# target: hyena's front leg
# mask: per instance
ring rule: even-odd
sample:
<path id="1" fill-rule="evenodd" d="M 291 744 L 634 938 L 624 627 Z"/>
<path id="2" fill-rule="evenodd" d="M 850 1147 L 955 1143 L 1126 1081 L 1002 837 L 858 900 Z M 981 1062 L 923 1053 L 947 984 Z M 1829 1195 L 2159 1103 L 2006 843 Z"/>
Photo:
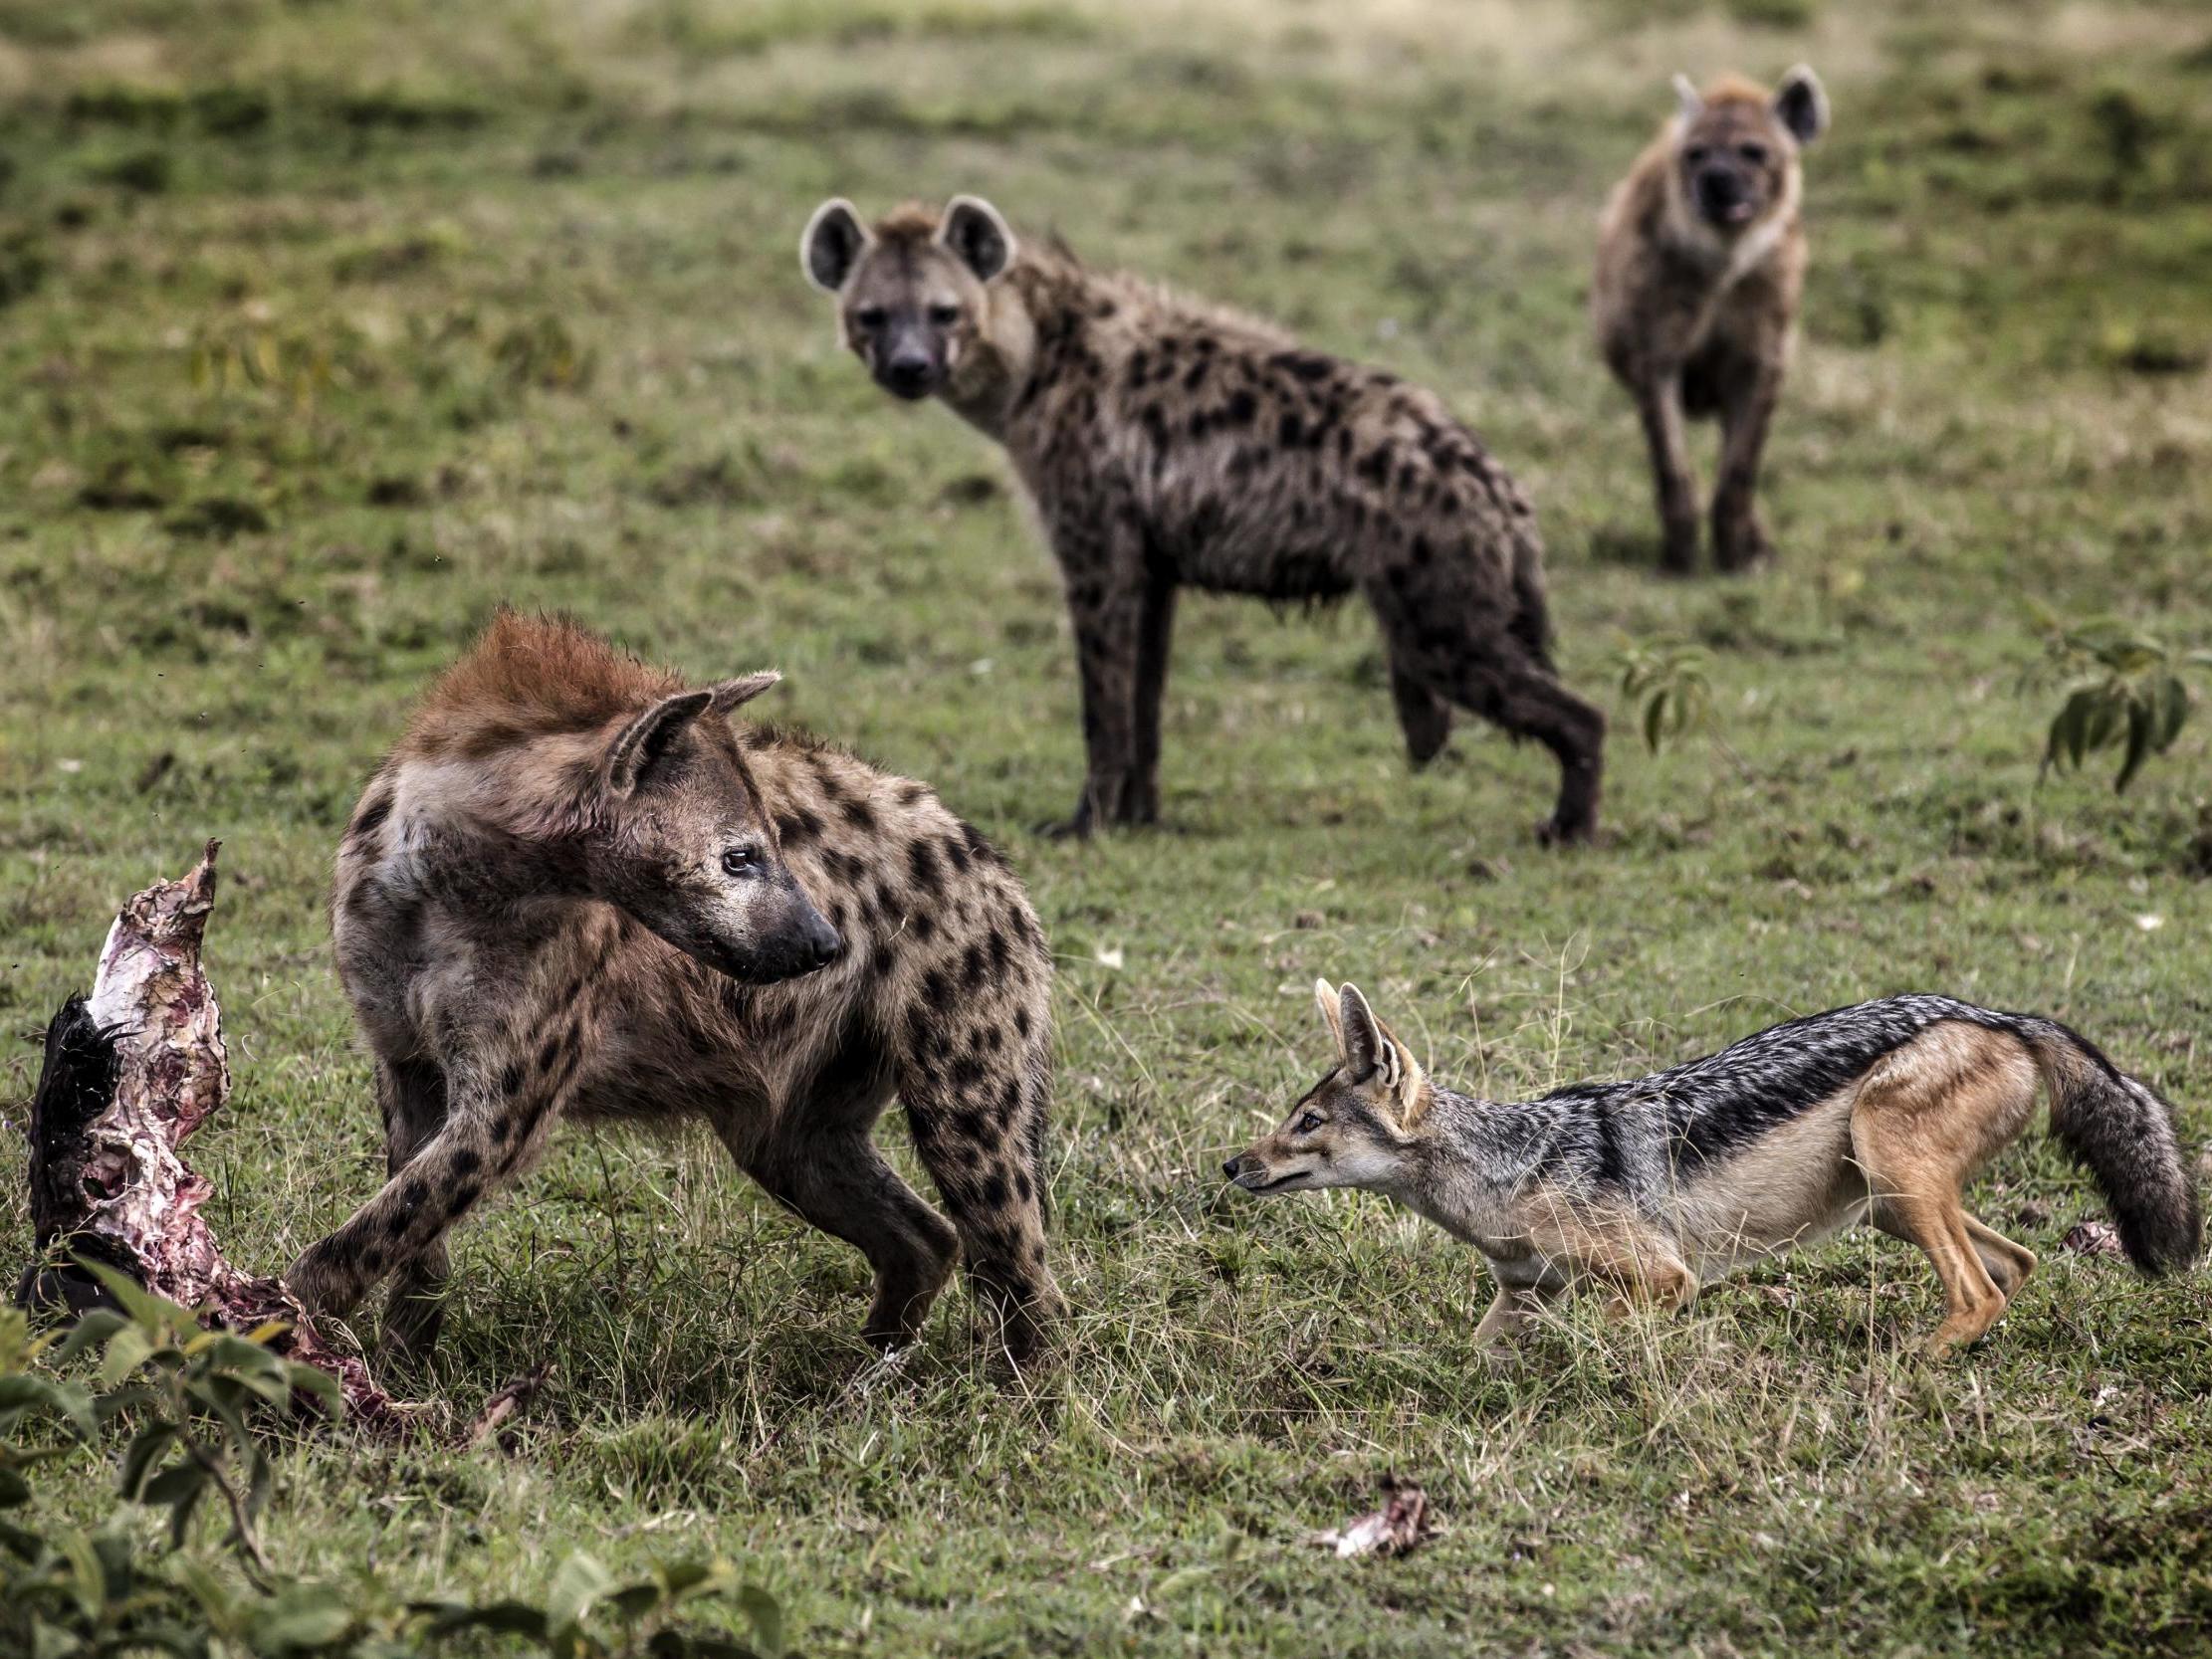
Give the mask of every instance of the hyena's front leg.
<path id="1" fill-rule="evenodd" d="M 1755 494 L 1764 444 L 1780 392 L 1780 370 L 1749 358 L 1730 362 L 1720 378 L 1720 410 L 1723 438 L 1719 475 L 1710 512 L 1716 564 L 1723 570 L 1740 571 L 1771 559 L 1774 551 L 1757 512 Z"/>
<path id="2" fill-rule="evenodd" d="M 1134 822 L 1148 824 L 1158 822 L 1162 708 L 1169 659 L 1177 588 L 1172 577 L 1159 571 L 1148 574 L 1140 610 L 1134 711 L 1135 762 L 1138 778 Z"/>
<path id="3" fill-rule="evenodd" d="M 408 1059 L 393 1064 L 377 1063 L 377 1087 L 383 1114 L 387 1155 L 387 1178 L 398 1176 L 443 1127 L 448 1116 L 444 1073 L 426 1059 Z M 434 1347 L 442 1325 L 449 1278 L 449 1254 L 441 1237 L 398 1268 L 388 1298 L 379 1342 L 387 1348 L 417 1355 L 427 1354 Z"/>
<path id="4" fill-rule="evenodd" d="M 465 1057 L 445 1067 L 447 1117 L 399 1170 L 338 1229 L 304 1252 L 285 1276 L 286 1284 L 311 1313 L 343 1317 L 385 1275 L 443 1247 L 446 1234 L 491 1190 L 506 1185 L 529 1164 L 572 1088 L 581 1054 L 582 1024 L 578 1022 L 549 1030 L 536 1047 Z"/>
<path id="5" fill-rule="evenodd" d="M 1661 567 L 1672 574 L 1688 574 L 1696 568 L 1698 540 L 1698 510 L 1695 485 L 1687 457 L 1679 372 L 1653 372 L 1638 389 L 1637 402 L 1651 457 L 1657 502 L 1662 529 Z"/>
<path id="6" fill-rule="evenodd" d="M 1077 656 L 1087 767 L 1085 783 L 1073 817 L 1053 832 L 1083 836 L 1097 826 L 1140 822 L 1147 796 L 1144 745 L 1140 732 L 1148 639 L 1157 635 L 1157 675 L 1165 677 L 1168 608 L 1154 597 L 1155 584 L 1144 562 L 1141 540 L 1114 507 L 1090 501 L 1087 513 L 1063 512 L 1054 518 L 1053 545 L 1063 569 Z"/>

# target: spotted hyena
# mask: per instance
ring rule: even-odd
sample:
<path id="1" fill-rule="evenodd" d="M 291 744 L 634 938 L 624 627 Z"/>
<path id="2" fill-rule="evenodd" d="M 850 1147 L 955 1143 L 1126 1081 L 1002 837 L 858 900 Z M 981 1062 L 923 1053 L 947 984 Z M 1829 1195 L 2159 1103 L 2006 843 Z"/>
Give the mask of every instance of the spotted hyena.
<path id="1" fill-rule="evenodd" d="M 991 204 L 959 196 L 941 214 L 909 206 L 869 229 L 842 199 L 818 208 L 801 242 L 806 276 L 837 299 L 842 337 L 886 390 L 907 400 L 935 396 L 1005 448 L 1042 520 L 1063 575 L 1077 649 L 1088 772 L 1067 831 L 1157 819 L 1161 705 L 1176 594 L 1184 586 L 1292 602 L 1362 595 L 1384 628 L 1392 689 L 1413 761 L 1425 763 L 1445 743 L 1454 704 L 1546 745 L 1559 761 L 1563 782 L 1545 837 L 1580 840 L 1596 825 L 1604 717 L 1560 683 L 1551 660 L 1540 543 L 1529 500 L 1435 393 L 1300 345 L 1270 324 L 1180 297 L 1134 277 L 1090 271 L 1061 246 L 1018 242 Z"/>
<path id="2" fill-rule="evenodd" d="M 1684 444 L 1683 419 L 1718 415 L 1723 433 L 1719 476 L 1710 509 L 1715 561 L 1722 569 L 1742 569 L 1772 556 L 1753 499 L 1762 451 L 1789 357 L 1808 256 L 1801 211 L 1801 148 L 1826 129 L 1826 96 L 1811 69 L 1799 67 L 1772 93 L 1730 77 L 1701 93 L 1677 76 L 1679 108 L 1613 194 L 1603 218 L 1593 299 L 1594 322 L 1606 360 L 1636 400 L 1650 449 L 1662 531 L 1662 565 L 1677 574 L 1695 568 L 1699 513 Z"/>
<path id="3" fill-rule="evenodd" d="M 883 773 L 824 742 L 725 718 L 777 679 L 767 673 L 694 689 L 568 623 L 502 611 L 478 645 L 435 686 L 364 792 L 340 843 L 332 908 L 337 968 L 375 1062 L 390 1176 L 380 1192 L 294 1264 L 289 1283 L 313 1311 L 344 1313 L 382 1277 L 396 1275 L 385 1340 L 426 1350 L 440 1322 L 448 1229 L 533 1163 L 558 1121 L 706 1122 L 745 1170 L 797 1215 L 862 1250 L 876 1274 L 866 1336 L 883 1347 L 911 1340 L 959 1257 L 1013 1358 L 1034 1355 L 1061 1301 L 1046 1264 L 1043 1141 L 1048 1098 L 1050 953 L 1020 884 L 994 848 L 921 783 Z M 950 1225 L 896 1174 L 869 1138 L 892 1095 L 902 1100 L 918 1150 L 952 1216 Z"/>

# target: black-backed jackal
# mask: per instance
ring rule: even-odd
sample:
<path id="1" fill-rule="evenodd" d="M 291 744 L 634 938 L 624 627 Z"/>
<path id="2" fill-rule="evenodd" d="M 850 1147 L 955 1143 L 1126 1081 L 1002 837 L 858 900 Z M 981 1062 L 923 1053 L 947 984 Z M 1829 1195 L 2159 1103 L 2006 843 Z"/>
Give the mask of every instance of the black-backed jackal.
<path id="1" fill-rule="evenodd" d="M 2039 1081 L 2050 1088 L 2053 1132 L 2102 1187 L 2128 1258 L 2153 1275 L 2189 1265 L 2202 1245 L 2197 1196 L 2183 1168 L 2171 1106 L 2065 1025 L 1928 995 L 1898 995 L 1789 1021 L 1697 1060 L 1638 1080 L 1577 1085 L 1528 1103 L 1472 1100 L 1435 1084 L 1350 984 L 1338 992 L 1322 981 L 1315 990 L 1338 1051 L 1335 1066 L 1273 1133 L 1224 1166 L 1231 1181 L 1259 1195 L 1340 1186 L 1386 1192 L 1484 1253 L 1499 1287 L 1477 1336 L 1495 1343 L 1543 1301 L 1583 1281 L 1672 1309 L 1688 1304 L 1704 1280 L 1866 1219 L 1924 1250 L 1944 1288 L 1946 1316 L 1928 1345 L 1933 1352 L 1977 1340 L 1991 1328 L 2036 1265 L 2036 1257 L 1962 1208 L 1961 1185 L 2027 1127 Z"/>

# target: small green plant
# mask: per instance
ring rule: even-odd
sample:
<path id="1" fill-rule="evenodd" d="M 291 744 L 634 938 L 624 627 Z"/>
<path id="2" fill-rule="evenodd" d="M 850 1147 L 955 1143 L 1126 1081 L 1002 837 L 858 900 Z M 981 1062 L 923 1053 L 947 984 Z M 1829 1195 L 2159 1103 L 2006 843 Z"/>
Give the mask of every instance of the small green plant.
<path id="1" fill-rule="evenodd" d="M 1710 653 L 1695 645 L 1671 644 L 1646 647 L 1630 644 L 1619 655 L 1622 697 L 1637 711 L 1639 727 L 1650 751 L 1656 754 L 1666 744 L 1705 725 L 1711 714 L 1710 687 L 1706 671 Z"/>
<path id="2" fill-rule="evenodd" d="M 35 1336 L 21 1311 L 0 1309 L 0 1652 L 52 1659 L 130 1654 L 251 1655 L 258 1659 L 409 1659 L 454 1645 L 471 1652 L 482 1633 L 520 1637 L 553 1659 L 777 1659 L 784 1651 L 781 1605 L 722 1559 L 678 1561 L 624 1584 L 587 1554 L 571 1554 L 555 1571 L 544 1601 L 399 1600 L 370 1580 L 335 1582 L 289 1577 L 271 1568 L 255 1531 L 272 1489 L 273 1464 L 261 1434 L 306 1398 L 338 1410 L 337 1385 L 328 1373 L 288 1361 L 269 1347 L 284 1327 L 270 1324 L 246 1336 L 203 1330 L 191 1312 L 154 1296 L 114 1271 L 88 1262 L 120 1307 L 90 1312 L 67 1332 Z M 92 1531 L 40 1524 L 30 1471 L 97 1445 L 109 1425 L 127 1431 L 116 1466 L 120 1509 Z M 230 1521 L 226 1540 L 244 1575 L 183 1552 L 193 1514 L 213 1496 Z M 709 1596 L 734 1600 L 751 1631 L 751 1643 L 675 1628 L 675 1616 Z M 146 1557 L 131 1507 L 167 1512 L 170 1553 Z"/>
<path id="3" fill-rule="evenodd" d="M 2039 607 L 2036 617 L 2045 634 L 2045 658 L 2023 678 L 2029 688 L 2056 686 L 2064 697 L 2050 726 L 2039 776 L 2055 767 L 2080 769 L 2091 754 L 2113 747 L 2122 752 L 2113 790 L 2123 793 L 2146 759 L 2169 748 L 2185 725 L 2193 703 L 2184 672 L 2212 666 L 2212 650 L 2182 651 L 2117 618 L 2099 618 L 2076 626 Z"/>

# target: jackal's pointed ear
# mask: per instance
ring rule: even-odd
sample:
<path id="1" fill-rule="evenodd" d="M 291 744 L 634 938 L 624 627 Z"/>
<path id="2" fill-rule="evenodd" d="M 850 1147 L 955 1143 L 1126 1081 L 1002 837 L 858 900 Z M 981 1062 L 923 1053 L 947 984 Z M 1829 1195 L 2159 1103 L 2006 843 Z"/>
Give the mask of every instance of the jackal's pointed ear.
<path id="1" fill-rule="evenodd" d="M 712 713 L 726 715 L 780 683 L 780 672 L 770 670 L 721 682 L 710 688 Z"/>
<path id="2" fill-rule="evenodd" d="M 1677 100 L 1677 118 L 1685 125 L 1696 118 L 1703 111 L 1704 104 L 1702 96 L 1686 74 L 1678 73 L 1673 77 L 1671 85 Z"/>
<path id="3" fill-rule="evenodd" d="M 1811 67 L 1801 64 L 1792 69 L 1784 78 L 1773 102 L 1773 110 L 1777 118 L 1801 145 L 1812 142 L 1826 130 L 1830 116 L 1829 103 L 1821 82 Z"/>
<path id="4" fill-rule="evenodd" d="M 1314 988 L 1316 1004 L 1340 1063 L 1345 1055 L 1344 1029 L 1338 1001 L 1338 991 L 1324 978 L 1317 978 Z"/>
<path id="5" fill-rule="evenodd" d="M 715 695 L 711 690 L 699 690 L 669 696 L 634 718 L 613 739 L 602 762 L 602 778 L 609 793 L 620 799 L 629 796 L 648 778 L 654 766 L 689 726 L 708 711 Z"/>
<path id="6" fill-rule="evenodd" d="M 821 292 L 834 294 L 840 291 L 871 240 L 851 203 L 842 198 L 832 198 L 822 203 L 809 219 L 801 240 L 801 265 L 810 283 Z"/>
<path id="7" fill-rule="evenodd" d="M 1356 1082 L 1374 1082 L 1394 1105 L 1401 1128 L 1412 1129 L 1427 1110 L 1432 1092 L 1422 1068 L 1403 1043 L 1376 1017 L 1360 990 L 1347 983 L 1340 992 L 1339 1014 L 1342 1022 L 1345 1073 Z"/>
<path id="8" fill-rule="evenodd" d="M 1015 241 L 1004 219 L 993 205 L 978 197 L 960 195 L 949 201 L 935 240 L 957 258 L 982 282 L 989 284 L 1003 273 L 1014 257 Z"/>

